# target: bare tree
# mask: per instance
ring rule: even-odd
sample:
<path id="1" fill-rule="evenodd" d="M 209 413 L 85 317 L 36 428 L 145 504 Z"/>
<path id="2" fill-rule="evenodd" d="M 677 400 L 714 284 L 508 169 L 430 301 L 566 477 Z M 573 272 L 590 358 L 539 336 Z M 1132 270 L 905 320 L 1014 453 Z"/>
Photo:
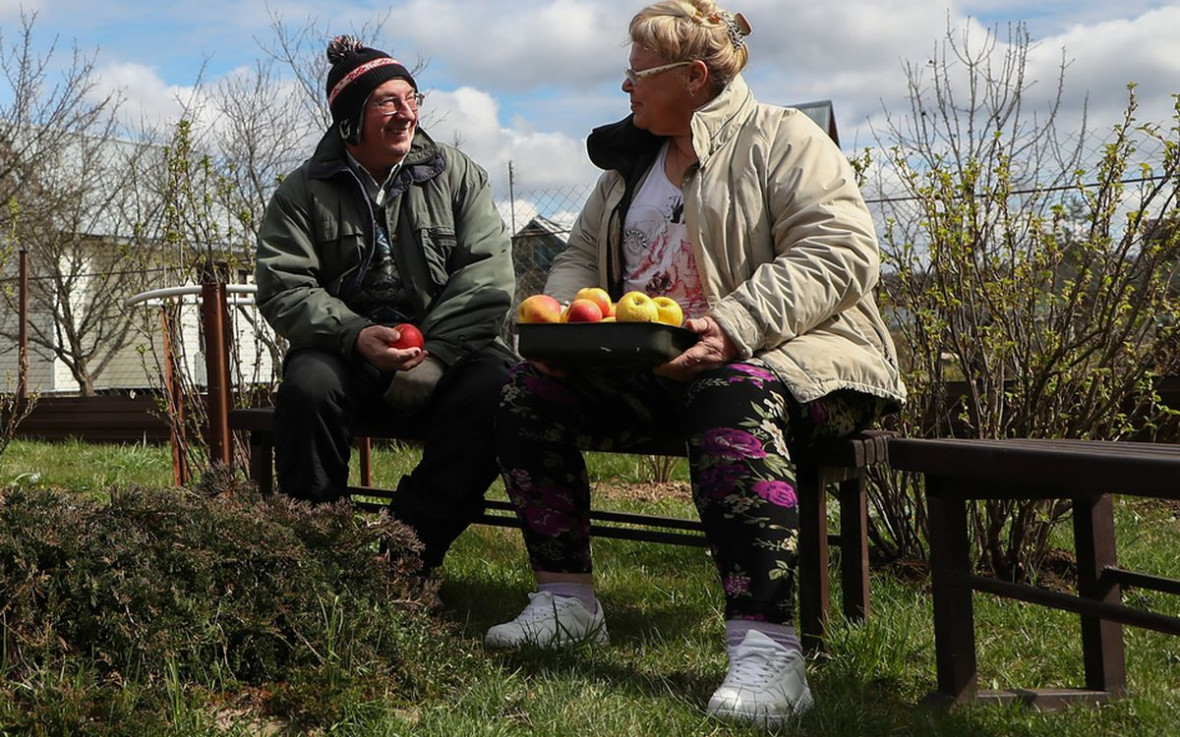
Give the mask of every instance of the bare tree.
<path id="1" fill-rule="evenodd" d="M 97 94 L 92 59 L 74 48 L 69 65 L 55 78 L 51 77 L 58 51 L 55 44 L 39 56 L 33 49 L 35 16 L 25 15 L 17 39 L 0 38 L 0 64 L 10 103 L 0 110 L 0 200 L 7 204 L 0 212 L 0 225 L 10 238 L 0 248 L 23 247 L 29 251 L 32 270 L 30 296 L 31 312 L 42 317 L 30 323 L 30 342 L 66 365 L 84 394 L 93 393 L 96 378 L 129 343 L 134 331 L 122 301 L 144 282 L 144 236 L 155 208 L 133 194 L 138 184 L 134 175 L 149 152 L 143 146 L 121 143 L 115 138 L 119 96 Z M 15 339 L 6 329 L 2 337 Z"/>
<path id="2" fill-rule="evenodd" d="M 72 50 L 70 62 L 55 81 L 50 78 L 54 59 L 59 57 L 56 40 L 45 53 L 38 54 L 34 49 L 34 28 L 36 15 L 22 13 L 20 30 L 13 39 L 0 30 L 0 71 L 8 88 L 4 97 L 9 102 L 0 109 L 0 202 L 10 202 L 25 187 L 32 163 L 57 147 L 62 136 L 89 134 L 109 130 L 113 111 L 120 102 L 114 94 L 95 98 L 96 87 L 93 76 L 94 56 L 86 56 L 75 46 Z"/>
<path id="3" fill-rule="evenodd" d="M 994 31 L 979 41 L 950 30 L 925 65 L 906 65 L 911 107 L 905 117 L 889 116 L 878 141 L 889 154 L 883 168 L 901 190 L 886 218 L 884 301 L 892 310 L 912 400 L 901 422 L 906 433 L 915 436 L 1124 438 L 1153 426 L 1166 412 L 1156 401 L 1152 382 L 1180 370 L 1176 336 L 1180 306 L 1168 292 L 1166 265 L 1176 263 L 1178 240 L 1148 226 L 1177 208 L 1178 119 L 1162 127 L 1137 122 L 1134 96 L 1095 160 L 1085 160 L 1086 124 L 1063 134 L 1059 113 L 1066 64 L 1064 56 L 1043 107 L 1036 105 L 1027 62 L 1033 43 L 1023 26 L 1010 27 L 1006 44 L 1000 45 Z M 1029 576 L 1046 551 L 1052 530 L 1068 513 L 1068 503 L 1008 501 L 983 502 L 974 512 L 976 549 L 982 564 L 1004 578 Z M 878 498 L 881 543 L 914 542 L 922 537 L 912 522 L 923 518 L 917 495 L 887 486 Z M 1153 142 L 1154 158 L 1146 162 L 1138 152 Z"/>

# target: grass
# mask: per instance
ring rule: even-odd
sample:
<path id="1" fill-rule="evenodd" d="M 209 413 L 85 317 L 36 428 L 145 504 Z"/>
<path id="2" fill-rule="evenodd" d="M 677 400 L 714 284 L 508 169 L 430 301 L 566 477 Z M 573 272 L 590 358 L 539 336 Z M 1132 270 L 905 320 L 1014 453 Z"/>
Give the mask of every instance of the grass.
<path id="1" fill-rule="evenodd" d="M 764 733 L 707 719 L 701 709 L 725 671 L 721 600 L 710 561 L 703 550 L 614 540 L 594 540 L 597 586 L 609 620 L 611 647 L 560 652 L 490 653 L 480 646 L 486 628 L 517 614 L 533 584 L 517 531 L 477 526 L 461 536 L 441 572 L 444 611 L 433 629 L 407 631 L 405 646 L 420 654 L 411 689 L 339 675 L 329 658 L 313 683 L 270 686 L 332 693 L 338 708 L 311 733 L 341 735 L 751 735 Z M 818 707 L 784 734 L 827 736 L 869 735 L 1097 737 L 1107 735 L 1180 735 L 1180 639 L 1135 628 L 1125 628 L 1129 696 L 1101 707 L 1074 707 L 1054 714 L 994 705 L 938 710 L 921 703 L 936 682 L 928 579 L 918 576 L 898 577 L 883 569 L 872 574 L 873 611 L 865 624 L 832 623 L 829 655 L 810 664 L 809 675 Z M 246 694 L 212 678 L 207 684 L 185 683 L 179 676 L 162 684 L 132 683 L 107 700 L 97 714 L 81 714 L 78 693 L 95 687 L 93 673 L 42 673 L 39 682 L 19 684 L 40 699 L 60 703 L 58 725 L 47 724 L 38 734 L 73 734 L 77 724 L 94 724 L 86 734 L 193 735 L 300 734 L 283 718 L 260 713 Z M 984 595 L 975 595 L 980 685 L 999 688 L 1077 686 L 1083 681 L 1076 616 Z M 0 460 L 0 485 L 40 483 L 94 493 L 121 484 L 169 485 L 171 470 L 167 449 L 150 446 L 111 448 L 17 441 Z M 1175 577 L 1180 531 L 1176 506 L 1120 498 L 1117 505 L 1120 562 L 1126 568 Z M 631 483 L 645 478 L 634 457 L 591 455 L 590 476 L 601 484 Z M 388 485 L 415 462 L 412 449 L 375 448 L 374 479 Z M 1180 598 L 1131 590 L 1127 602 L 1180 615 Z M 657 503 L 662 512 L 693 514 L 682 493 Z M 629 498 L 610 501 L 632 509 L 649 503 Z M 327 625 L 347 613 L 337 612 L 325 618 Z"/>
<path id="2" fill-rule="evenodd" d="M 167 447 L 142 443 L 126 445 L 87 444 L 76 440 L 57 443 L 31 442 L 16 440 L 0 458 L 0 487 L 16 484 L 38 484 L 42 486 L 67 488 L 80 493 L 104 493 L 114 486 L 142 485 L 149 486 L 167 486 L 172 484 L 172 459 Z"/>

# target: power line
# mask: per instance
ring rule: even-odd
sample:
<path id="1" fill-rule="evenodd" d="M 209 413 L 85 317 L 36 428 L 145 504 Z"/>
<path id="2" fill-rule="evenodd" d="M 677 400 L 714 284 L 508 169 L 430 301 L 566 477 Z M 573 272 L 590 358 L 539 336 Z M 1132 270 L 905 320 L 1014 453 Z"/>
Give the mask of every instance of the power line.
<path id="1" fill-rule="evenodd" d="M 118 271 L 94 272 L 71 275 L 71 278 L 86 278 L 124 276 L 143 276 L 151 274 L 163 274 L 175 272 L 175 268 L 165 267 Z M 53 276 L 41 276 L 29 275 L 29 281 L 48 281 L 57 278 Z M 0 277 L 0 284 L 9 283 L 15 283 L 19 281 L 19 277 L 13 276 L 11 277 Z"/>
<path id="2" fill-rule="evenodd" d="M 1100 185 L 1092 182 L 1088 184 L 1073 184 L 1069 185 L 1041 186 L 1025 189 L 1011 191 L 1009 195 L 1022 195 L 1081 189 Z M 912 201 L 925 199 L 917 195 L 908 195 L 904 196 L 865 199 L 865 204 L 877 204 L 893 202 Z M 1136 184 L 1169 179 L 1172 175 L 1155 175 L 1155 176 L 1124 179 L 1119 181 L 1120 184 Z M 977 198 L 985 196 L 981 194 L 973 194 L 972 196 Z"/>

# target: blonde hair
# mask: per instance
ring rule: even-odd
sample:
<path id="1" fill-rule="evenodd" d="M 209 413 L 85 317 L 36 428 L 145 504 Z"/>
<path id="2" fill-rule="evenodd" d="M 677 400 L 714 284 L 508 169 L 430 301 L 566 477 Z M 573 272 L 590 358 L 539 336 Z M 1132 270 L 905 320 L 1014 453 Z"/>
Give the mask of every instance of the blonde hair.
<path id="1" fill-rule="evenodd" d="M 750 33 L 750 27 L 743 17 L 718 8 L 714 0 L 661 0 L 646 7 L 634 16 L 629 26 L 631 41 L 660 55 L 670 62 L 700 60 L 705 62 L 714 84 L 714 93 L 720 92 L 748 63 L 748 50 L 743 38 Z"/>

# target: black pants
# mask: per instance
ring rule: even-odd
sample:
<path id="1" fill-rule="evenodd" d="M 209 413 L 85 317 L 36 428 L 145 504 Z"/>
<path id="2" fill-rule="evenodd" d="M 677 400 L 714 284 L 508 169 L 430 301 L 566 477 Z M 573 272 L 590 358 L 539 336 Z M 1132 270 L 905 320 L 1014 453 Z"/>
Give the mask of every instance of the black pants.
<path id="1" fill-rule="evenodd" d="M 447 369 L 423 410 L 400 416 L 381 399 L 390 379 L 370 366 L 355 364 L 327 351 L 305 349 L 293 352 L 285 359 L 283 379 L 276 398 L 276 470 L 279 489 L 292 497 L 318 502 L 332 502 L 345 495 L 353 428 L 356 420 L 376 421 L 398 436 L 422 440 L 422 459 L 415 469 L 400 480 L 390 507 L 393 516 L 413 528 L 424 545 L 423 562 L 428 567 L 438 566 L 451 542 L 484 511 L 484 494 L 497 473 L 492 426 L 508 364 L 494 351 L 471 354 Z"/>

